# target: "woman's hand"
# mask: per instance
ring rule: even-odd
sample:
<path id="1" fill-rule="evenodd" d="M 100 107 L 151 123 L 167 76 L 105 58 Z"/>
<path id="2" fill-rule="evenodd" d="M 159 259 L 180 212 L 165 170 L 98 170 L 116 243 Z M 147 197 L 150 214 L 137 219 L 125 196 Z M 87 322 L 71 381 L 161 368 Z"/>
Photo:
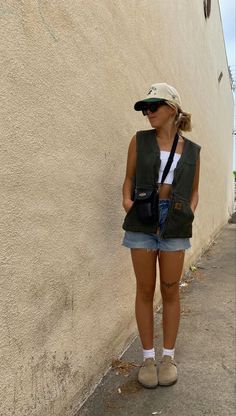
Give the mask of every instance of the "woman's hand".
<path id="1" fill-rule="evenodd" d="M 126 198 L 128 199 L 124 199 L 123 201 L 123 205 L 122 203 L 124 210 L 125 208 L 126 213 L 128 213 L 128 212 L 131 208 L 134 202 L 133 200 Z"/>

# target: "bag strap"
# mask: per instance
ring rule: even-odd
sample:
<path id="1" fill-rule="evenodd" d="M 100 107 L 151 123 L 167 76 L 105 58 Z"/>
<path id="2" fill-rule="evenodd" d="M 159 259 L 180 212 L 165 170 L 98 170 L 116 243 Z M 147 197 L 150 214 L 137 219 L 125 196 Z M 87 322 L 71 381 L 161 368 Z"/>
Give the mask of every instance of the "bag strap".
<path id="1" fill-rule="evenodd" d="M 168 160 L 164 169 L 162 177 L 160 186 L 162 185 L 170 169 L 171 165 L 173 161 L 174 156 L 178 141 L 179 137 L 178 133 L 176 133 L 172 146 L 170 154 L 168 158 Z M 157 186 L 157 187 L 159 191 L 158 183 Z"/>

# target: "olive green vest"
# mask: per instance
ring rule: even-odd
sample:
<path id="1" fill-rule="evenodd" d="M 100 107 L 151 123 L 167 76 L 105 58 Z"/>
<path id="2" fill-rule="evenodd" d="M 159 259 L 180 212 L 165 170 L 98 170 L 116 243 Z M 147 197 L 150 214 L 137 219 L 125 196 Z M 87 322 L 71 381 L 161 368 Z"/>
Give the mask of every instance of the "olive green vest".
<path id="1" fill-rule="evenodd" d="M 174 176 L 172 185 L 171 202 L 163 229 L 160 235 L 163 239 L 170 238 L 186 238 L 192 237 L 192 223 L 194 219 L 194 214 L 190 207 L 190 201 L 197 160 L 200 152 L 201 146 L 182 136 L 184 140 L 184 144 L 183 151 L 174 171 Z M 158 180 L 160 166 L 161 162 L 160 157 L 160 149 L 156 137 L 156 129 L 149 129 L 151 130 L 139 131 L 136 134 L 136 174 L 133 183 L 133 195 L 137 195 L 140 190 L 152 190 L 155 185 L 155 176 Z M 132 206 L 127 213 L 124 219 L 122 226 L 124 230 L 130 231 L 152 233 L 156 233 L 158 228 L 158 223 L 149 224 L 145 224 L 139 221 L 136 211 L 136 197 L 132 197 L 134 201 Z"/>

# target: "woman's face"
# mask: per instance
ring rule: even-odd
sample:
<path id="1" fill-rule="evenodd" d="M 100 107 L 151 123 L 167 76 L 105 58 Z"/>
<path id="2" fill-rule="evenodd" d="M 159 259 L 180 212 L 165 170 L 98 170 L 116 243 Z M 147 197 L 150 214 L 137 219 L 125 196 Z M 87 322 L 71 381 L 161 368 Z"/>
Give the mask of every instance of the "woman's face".
<path id="1" fill-rule="evenodd" d="M 153 128 L 161 127 L 168 124 L 172 124 L 175 118 L 176 114 L 176 110 L 168 105 L 168 104 L 163 103 L 153 114 L 148 108 L 146 117 L 147 117 L 150 123 Z"/>

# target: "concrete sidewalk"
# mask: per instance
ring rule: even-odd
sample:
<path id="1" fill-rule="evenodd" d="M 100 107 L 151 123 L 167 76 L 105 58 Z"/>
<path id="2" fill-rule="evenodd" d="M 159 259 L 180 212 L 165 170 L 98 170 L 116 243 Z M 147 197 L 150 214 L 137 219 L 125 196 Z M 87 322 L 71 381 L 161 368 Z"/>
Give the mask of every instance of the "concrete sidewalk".
<path id="1" fill-rule="evenodd" d="M 181 319 L 175 349 L 175 358 L 178 368 L 178 382 L 170 387 L 159 386 L 155 389 L 147 389 L 138 384 L 137 378 L 138 368 L 142 361 L 142 348 L 138 336 L 122 357 L 114 363 L 111 369 L 94 392 L 78 412 L 78 416 L 145 416 L 154 414 L 164 416 L 198 416 L 202 415 L 213 416 L 234 416 L 236 411 L 234 386 L 235 380 L 235 271 L 236 249 L 236 224 L 230 223 L 224 227 L 212 245 L 196 263 L 197 270 L 186 274 L 181 285 Z M 155 314 L 155 346 L 158 366 L 161 357 L 162 345 L 161 310 Z"/>

